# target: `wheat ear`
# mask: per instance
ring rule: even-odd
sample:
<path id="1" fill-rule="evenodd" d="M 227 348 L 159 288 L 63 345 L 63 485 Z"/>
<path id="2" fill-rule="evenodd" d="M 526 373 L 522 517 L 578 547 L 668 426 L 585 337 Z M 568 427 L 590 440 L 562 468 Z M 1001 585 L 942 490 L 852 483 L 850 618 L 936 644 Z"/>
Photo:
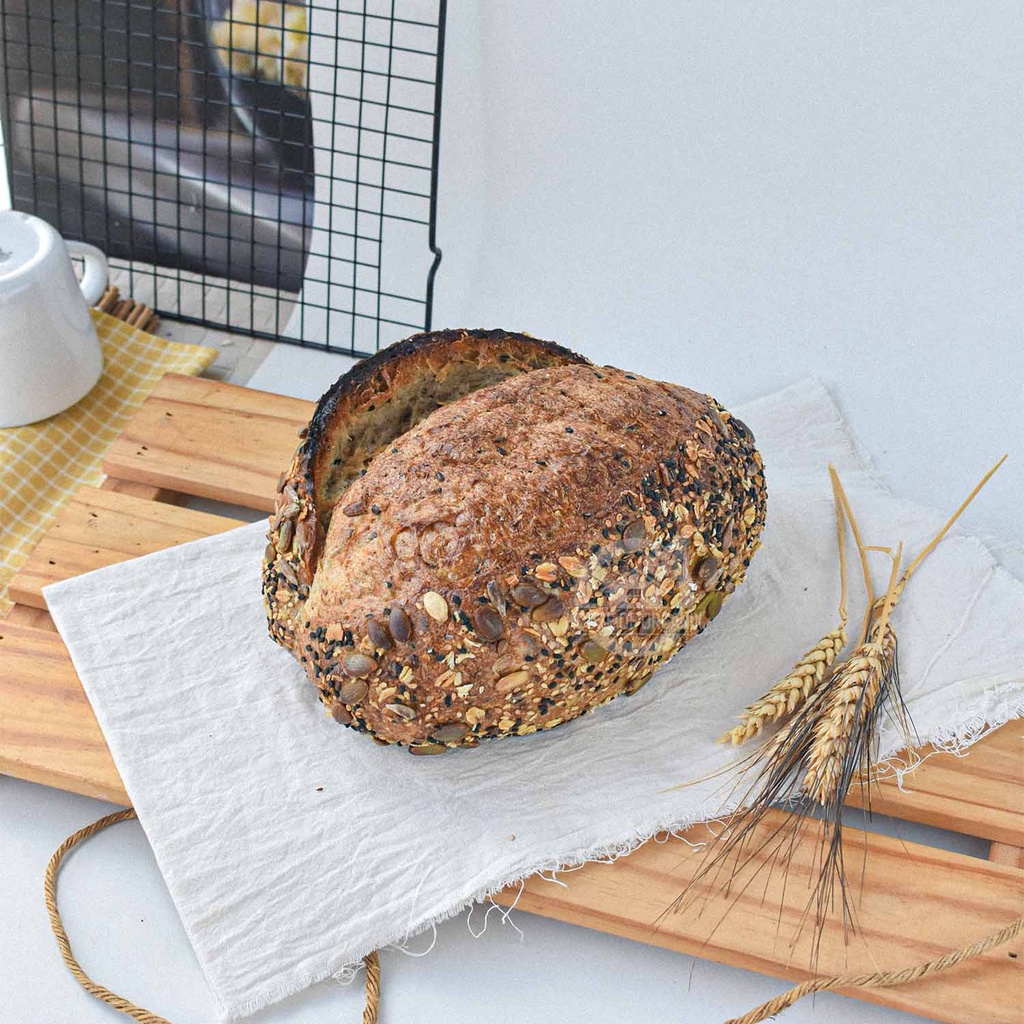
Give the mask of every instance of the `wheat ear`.
<path id="1" fill-rule="evenodd" d="M 738 745 L 757 735 L 768 725 L 791 714 L 806 701 L 821 683 L 847 641 L 847 632 L 843 625 L 827 634 L 797 661 L 788 675 L 776 683 L 761 697 L 742 712 L 739 724 L 723 734 L 719 741 Z"/>
<path id="2" fill-rule="evenodd" d="M 859 757 L 851 757 L 864 735 L 864 727 L 871 717 L 884 685 L 890 680 L 895 670 L 896 635 L 889 622 L 889 616 L 896 599 L 897 578 L 902 554 L 902 542 L 892 557 L 892 569 L 886 593 L 876 618 L 872 621 L 867 639 L 856 647 L 847 661 L 836 670 L 820 706 L 819 714 L 813 726 L 802 790 L 819 804 L 828 805 L 845 797 L 844 776 L 848 776 Z"/>
<path id="3" fill-rule="evenodd" d="M 761 733 L 767 725 L 793 714 L 825 680 L 832 666 L 849 639 L 846 631 L 847 615 L 846 603 L 847 577 L 845 546 L 845 516 L 837 485 L 837 477 L 832 482 L 836 521 L 837 544 L 840 572 L 839 627 L 826 634 L 798 660 L 788 674 L 742 712 L 739 723 L 719 737 L 719 741 L 738 745 Z"/>

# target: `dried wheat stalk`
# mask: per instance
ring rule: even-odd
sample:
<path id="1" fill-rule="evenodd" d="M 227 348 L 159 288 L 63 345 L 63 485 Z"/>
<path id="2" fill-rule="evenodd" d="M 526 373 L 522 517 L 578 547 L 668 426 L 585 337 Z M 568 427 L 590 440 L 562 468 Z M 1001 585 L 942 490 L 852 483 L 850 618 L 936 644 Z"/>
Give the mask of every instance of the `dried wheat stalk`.
<path id="1" fill-rule="evenodd" d="M 849 898 L 843 856 L 843 806 L 853 780 L 859 777 L 865 789 L 864 806 L 870 805 L 870 773 L 876 729 L 882 712 L 889 713 L 909 737 L 913 731 L 900 693 L 896 633 L 889 619 L 911 576 L 1001 464 L 1001 459 L 900 576 L 901 548 L 867 547 L 834 467 L 830 467 L 835 500 L 841 575 L 840 628 L 832 631 L 800 659 L 793 671 L 744 712 L 740 724 L 721 738 L 738 742 L 758 734 L 772 721 L 782 725 L 763 745 L 734 765 L 739 775 L 730 792 L 746 786 L 745 804 L 688 885 L 665 913 L 682 908 L 694 883 L 725 874 L 724 892 L 744 890 L 756 877 L 767 857 L 784 863 L 806 820 L 809 806 L 816 809 L 823 821 L 822 854 L 817 866 L 818 879 L 807 907 L 816 906 L 817 936 L 838 892 L 845 926 L 854 924 L 854 907 Z M 867 599 L 863 623 L 852 655 L 843 663 L 839 659 L 846 623 L 846 581 L 843 539 L 848 521 L 858 549 Z M 893 561 L 885 595 L 876 598 L 867 555 L 872 550 L 885 552 Z M 771 808 L 802 799 L 802 809 L 774 827 L 762 828 Z"/>

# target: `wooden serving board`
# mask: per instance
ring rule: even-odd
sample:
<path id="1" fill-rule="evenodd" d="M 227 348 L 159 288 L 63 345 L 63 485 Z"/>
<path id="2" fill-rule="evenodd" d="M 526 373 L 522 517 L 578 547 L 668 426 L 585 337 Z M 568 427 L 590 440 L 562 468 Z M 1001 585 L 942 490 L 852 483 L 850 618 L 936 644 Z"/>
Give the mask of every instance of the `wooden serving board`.
<path id="1" fill-rule="evenodd" d="M 66 650 L 46 611 L 42 588 L 51 582 L 234 527 L 238 520 L 179 507 L 185 496 L 205 497 L 265 511 L 272 508 L 278 472 L 286 465 L 313 407 L 306 402 L 192 377 L 168 375 L 107 453 L 103 488 L 81 488 L 12 582 L 10 595 L 17 605 L 0 624 L 0 772 L 126 805 L 128 797 Z M 816 967 L 822 974 L 911 966 L 996 930 L 1024 912 L 1024 723 L 1015 720 L 974 746 L 966 759 L 936 753 L 906 779 L 902 790 L 889 781 L 872 788 L 875 812 L 941 827 L 990 841 L 988 861 L 849 828 L 847 861 L 865 866 L 857 894 L 858 933 L 847 943 L 838 920 L 825 925 Z M 565 887 L 537 877 L 497 898 L 520 909 L 789 979 L 809 977 L 811 928 L 801 928 L 818 837 L 809 829 L 791 851 L 787 884 L 778 870 L 730 899 L 697 888 L 697 903 L 682 913 L 662 915 L 700 865 L 703 853 L 682 842 L 650 843 L 612 864 L 590 864 L 564 877 Z M 945 973 L 892 989 L 856 990 L 848 994 L 956 1024 L 1024 1021 L 1024 941 L 1019 939 Z"/>

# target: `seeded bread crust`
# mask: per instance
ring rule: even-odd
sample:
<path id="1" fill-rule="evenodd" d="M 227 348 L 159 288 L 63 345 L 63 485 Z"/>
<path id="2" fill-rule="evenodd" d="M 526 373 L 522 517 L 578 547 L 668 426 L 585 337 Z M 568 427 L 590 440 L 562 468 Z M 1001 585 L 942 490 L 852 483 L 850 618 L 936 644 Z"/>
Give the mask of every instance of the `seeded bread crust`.
<path id="1" fill-rule="evenodd" d="M 748 429 L 711 399 L 684 388 L 593 365 L 555 346 L 530 352 L 543 365 L 471 391 L 436 410 L 379 449 L 344 487 L 327 496 L 321 484 L 339 449 L 327 440 L 344 428 L 350 384 L 323 399 L 283 486 L 263 574 L 271 634 L 299 657 L 333 717 L 386 743 L 405 743 L 416 754 L 474 745 L 482 738 L 531 733 L 556 726 L 645 683 L 655 668 L 707 625 L 744 575 L 765 519 L 765 491 L 761 460 Z M 409 339 L 402 355 L 377 363 L 394 370 L 431 341 Z M 514 349 L 548 343 L 488 331 L 488 338 Z M 361 388 L 377 380 L 372 369 L 361 371 Z"/>

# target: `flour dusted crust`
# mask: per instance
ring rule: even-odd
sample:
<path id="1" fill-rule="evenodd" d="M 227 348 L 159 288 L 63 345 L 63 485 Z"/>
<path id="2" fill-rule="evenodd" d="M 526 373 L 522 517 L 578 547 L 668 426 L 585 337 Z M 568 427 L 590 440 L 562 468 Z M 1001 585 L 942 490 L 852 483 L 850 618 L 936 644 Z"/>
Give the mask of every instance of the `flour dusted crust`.
<path id="1" fill-rule="evenodd" d="M 588 362 L 559 346 L 504 332 L 438 332 L 409 339 L 357 366 L 322 399 L 283 483 L 264 561 L 264 592 L 272 636 L 296 655 L 336 720 L 421 754 L 554 727 L 645 683 L 655 668 L 706 626 L 742 579 L 765 522 L 763 466 L 749 430 L 706 395 Z"/>

